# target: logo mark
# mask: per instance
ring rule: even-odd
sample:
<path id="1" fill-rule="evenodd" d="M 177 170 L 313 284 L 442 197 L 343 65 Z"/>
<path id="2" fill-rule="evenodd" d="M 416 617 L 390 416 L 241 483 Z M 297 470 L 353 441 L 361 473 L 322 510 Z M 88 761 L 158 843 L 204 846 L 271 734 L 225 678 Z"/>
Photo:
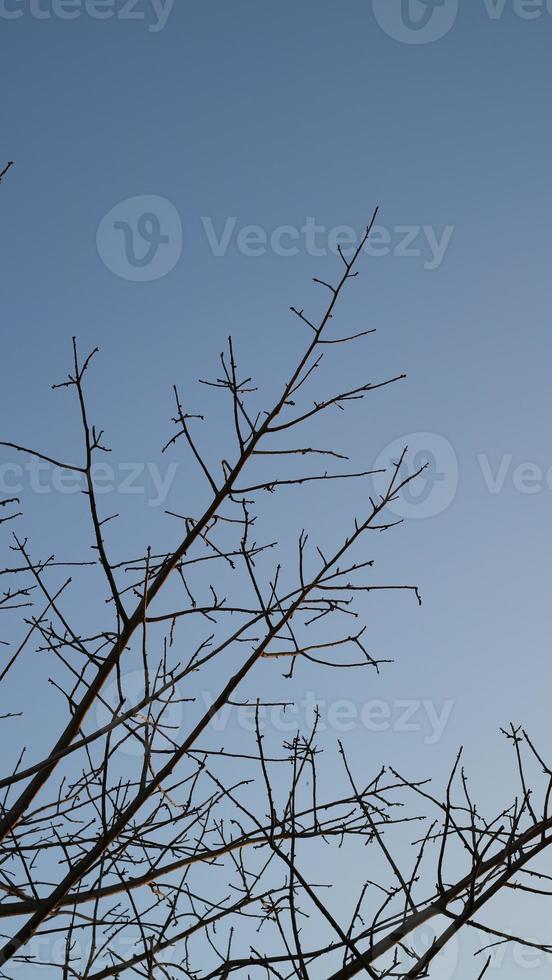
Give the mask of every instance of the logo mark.
<path id="1" fill-rule="evenodd" d="M 162 278 L 174 269 L 182 253 L 183 233 L 181 218 L 175 206 L 165 198 L 152 195 L 144 195 L 130 198 L 119 203 L 106 214 L 99 225 L 96 238 L 98 253 L 108 269 L 120 278 L 136 282 L 149 282 Z"/>
<path id="2" fill-rule="evenodd" d="M 397 482 L 402 482 L 425 466 L 419 476 L 403 487 L 396 499 L 387 504 L 393 514 L 406 519 L 424 519 L 436 516 L 446 510 L 454 500 L 458 489 L 459 475 L 458 461 L 453 448 L 446 438 L 434 433 L 421 432 L 408 435 L 395 440 L 379 454 L 372 468 L 387 470 L 383 473 L 374 475 L 374 488 L 377 494 L 384 495 L 388 487 L 393 464 L 400 459 L 405 446 L 409 447 L 400 469 Z"/>
<path id="3" fill-rule="evenodd" d="M 374 15 L 379 26 L 391 37 L 403 43 L 412 44 L 424 44 L 436 41 L 445 36 L 454 25 L 458 14 L 459 0 L 372 0 Z"/>
<path id="4" fill-rule="evenodd" d="M 122 676 L 120 680 L 111 682 L 103 692 L 101 701 L 95 707 L 96 723 L 99 728 L 109 727 L 117 717 L 141 704 L 145 697 L 144 678 L 143 670 L 134 670 Z M 167 691 L 160 695 L 154 711 L 154 718 L 162 711 L 162 722 L 157 729 L 153 748 L 167 749 L 167 738 L 177 738 L 184 722 L 184 705 L 176 687 L 176 697 L 172 697 L 172 689 L 170 686 Z M 143 738 L 145 725 L 149 717 L 150 705 L 146 705 L 132 716 L 132 729 L 137 728 L 137 735 L 132 735 L 122 724 L 114 729 L 113 744 L 122 755 L 133 758 L 142 758 L 144 751 Z"/>
<path id="5" fill-rule="evenodd" d="M 458 968 L 460 956 L 458 937 L 456 934 L 437 954 L 434 961 L 435 975 L 440 980 L 451 980 Z M 434 945 L 440 934 L 430 922 L 418 927 L 409 938 L 409 947 L 412 957 L 418 959 L 425 955 Z M 409 967 L 414 966 L 411 958 L 406 962 Z"/>

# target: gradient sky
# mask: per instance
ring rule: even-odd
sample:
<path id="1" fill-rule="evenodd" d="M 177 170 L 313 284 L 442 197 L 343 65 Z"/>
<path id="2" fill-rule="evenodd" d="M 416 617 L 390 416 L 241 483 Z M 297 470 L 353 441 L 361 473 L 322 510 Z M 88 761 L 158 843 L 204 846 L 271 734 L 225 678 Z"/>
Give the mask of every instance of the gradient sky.
<path id="1" fill-rule="evenodd" d="M 453 454 L 443 474 L 408 520 L 379 546 L 380 578 L 419 584 L 425 602 L 420 610 L 408 596 L 369 598 L 372 649 L 397 663 L 353 697 L 358 704 L 381 697 L 395 718 L 399 699 L 453 705 L 443 734 L 433 742 L 427 716 L 417 731 L 351 732 L 351 752 L 378 765 L 389 761 L 410 774 L 443 779 L 461 743 L 480 799 L 497 809 L 513 794 L 513 768 L 499 728 L 511 721 L 526 724 L 545 754 L 550 742 L 550 601 L 552 514 L 550 211 L 552 194 L 550 95 L 551 5 L 464 0 L 432 15 L 452 18 L 449 33 L 428 43 L 412 43 L 413 31 L 397 38 L 398 3 L 365 0 L 177 1 L 163 25 L 149 0 L 136 4 L 140 19 L 97 19 L 76 2 L 76 19 L 61 19 L 56 3 L 0 2 L 1 127 L 0 162 L 17 161 L 0 189 L 0 239 L 2 276 L 0 436 L 74 459 L 79 431 L 65 395 L 48 391 L 69 367 L 70 339 L 101 348 L 91 386 L 92 402 L 114 450 L 112 462 L 158 461 L 172 410 L 170 387 L 176 380 L 195 406 L 194 379 L 214 374 L 220 348 L 230 331 L 249 372 L 272 393 L 292 362 L 299 337 L 288 306 L 320 307 L 311 276 L 330 276 L 339 263 L 328 247 L 331 229 L 344 225 L 360 229 L 378 204 L 381 253 L 362 258 L 362 279 L 343 304 L 343 324 L 378 330 L 356 357 L 339 360 L 339 370 L 359 381 L 405 372 L 408 379 L 353 413 L 342 442 L 368 467 L 399 438 L 422 450 Z M 147 282 L 148 266 L 129 265 L 114 220 L 131 222 L 157 204 L 126 203 L 111 220 L 111 208 L 145 194 L 165 199 L 159 230 L 169 232 L 167 275 Z M 25 531 L 39 550 L 64 547 L 74 540 L 75 497 L 34 493 L 23 475 Z M 138 497 L 107 496 L 107 508 L 129 507 L 118 544 L 138 552 L 149 535 L 169 540 L 164 506 L 177 508 L 187 474 L 179 471 L 164 505 L 153 507 L 151 490 Z M 346 526 L 348 494 L 303 503 L 283 495 L 277 519 L 285 534 L 288 506 L 296 517 Z M 268 237 L 283 224 L 297 230 L 295 254 L 281 255 L 268 245 L 243 247 L 245 226 L 258 225 Z M 318 698 L 351 697 L 346 676 L 316 681 Z M 547 909 L 532 915 L 533 932 L 550 942 Z M 233 233 L 223 256 L 212 248 L 230 218 Z M 510 952 L 501 967 L 506 980 L 520 975 Z M 37 701 L 37 740 L 51 706 Z M 2 450 L 0 476 L 8 480 L 4 464 L 24 461 Z M 315 256 L 304 225 L 318 224 Z M 467 951 L 464 976 L 477 975 Z M 211 451 L 218 452 L 215 409 Z M 444 255 L 435 255 L 435 242 L 445 242 Z M 177 212 L 184 231 L 179 247 Z M 409 233 L 411 256 L 402 254 Z"/>

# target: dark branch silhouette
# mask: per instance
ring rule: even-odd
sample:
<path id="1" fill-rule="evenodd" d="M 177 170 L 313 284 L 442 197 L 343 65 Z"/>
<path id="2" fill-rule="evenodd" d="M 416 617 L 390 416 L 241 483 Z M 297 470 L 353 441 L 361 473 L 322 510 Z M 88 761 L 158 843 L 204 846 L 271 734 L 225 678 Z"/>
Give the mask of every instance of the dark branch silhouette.
<path id="1" fill-rule="evenodd" d="M 364 343 L 373 330 L 334 330 L 334 315 L 343 290 L 358 274 L 357 265 L 376 213 L 351 259 L 340 253 L 342 272 L 335 285 L 316 279 L 330 298 L 319 320 L 291 307 L 307 342 L 273 406 L 263 409 L 256 384 L 241 370 L 231 337 L 214 380 L 201 382 L 226 397 L 233 442 L 221 446 L 219 467 L 202 449 L 198 431 L 204 417 L 190 410 L 175 385 L 173 427 L 162 451 L 187 455 L 204 483 L 204 503 L 197 513 L 166 511 L 176 530 L 173 549 L 147 547 L 142 555 L 118 555 L 109 534 L 114 515 L 103 515 L 94 475 L 96 459 L 109 451 L 103 433 L 92 421 L 86 389 L 97 351 L 82 356 L 74 339 L 69 377 L 53 388 L 74 395 L 83 443 L 81 458 L 60 464 L 55 446 L 28 450 L 24 434 L 0 443 L 8 453 L 28 455 L 81 479 L 93 561 L 40 556 L 20 531 L 23 516 L 18 498 L 0 500 L 0 524 L 10 555 L 2 571 L 0 611 L 14 636 L 13 617 L 20 616 L 20 638 L 1 641 L 0 683 L 32 668 L 32 656 L 47 657 L 50 687 L 60 701 L 39 753 L 29 759 L 23 743 L 0 780 L 0 917 L 3 921 L 1 976 L 19 964 L 55 966 L 65 980 L 131 976 L 228 980 L 230 976 L 342 980 L 364 973 L 374 979 L 426 977 L 441 949 L 464 927 L 480 932 L 484 951 L 496 943 L 519 943 L 549 952 L 550 948 L 491 927 L 481 918 L 498 891 L 552 894 L 551 879 L 534 864 L 552 840 L 552 772 L 526 732 L 512 726 L 503 733 L 512 746 L 516 788 L 511 806 L 485 818 L 472 798 L 459 754 L 441 794 L 424 778 L 405 777 L 392 768 L 357 773 L 340 744 L 341 785 L 323 764 L 316 716 L 308 733 L 294 731 L 278 750 L 268 749 L 262 713 L 275 706 L 285 714 L 294 701 L 274 702 L 267 679 L 274 670 L 291 684 L 301 668 L 378 673 L 387 660 L 374 655 L 359 616 L 359 599 L 386 590 L 422 602 L 416 584 L 378 581 L 368 543 L 397 525 L 390 506 L 421 471 L 405 475 L 406 448 L 383 474 L 386 489 L 358 515 L 336 514 L 326 541 L 299 534 L 293 567 L 287 549 L 282 562 L 273 533 L 264 538 L 259 518 L 267 494 L 322 491 L 340 481 L 367 481 L 375 472 L 363 466 L 342 467 L 347 458 L 339 446 L 311 444 L 308 424 L 401 380 L 404 375 L 312 392 L 322 359 L 345 344 Z M 226 710 L 240 707 L 254 720 L 247 744 L 221 745 L 212 722 Z M 330 853 L 358 853 L 358 878 L 347 883 L 349 907 L 332 900 Z M 415 929 L 433 920 L 438 938 L 422 956 L 410 942 Z M 98 624 L 92 634 L 79 621 L 74 595 L 84 597 Z M 12 705 L 8 702 L 2 720 L 8 755 L 13 752 Z M 128 686 L 130 670 L 141 672 L 140 694 Z M 405 834 L 416 845 L 405 863 Z M 213 692 L 208 705 L 200 697 L 206 687 Z M 330 457 L 331 472 L 319 459 Z"/>

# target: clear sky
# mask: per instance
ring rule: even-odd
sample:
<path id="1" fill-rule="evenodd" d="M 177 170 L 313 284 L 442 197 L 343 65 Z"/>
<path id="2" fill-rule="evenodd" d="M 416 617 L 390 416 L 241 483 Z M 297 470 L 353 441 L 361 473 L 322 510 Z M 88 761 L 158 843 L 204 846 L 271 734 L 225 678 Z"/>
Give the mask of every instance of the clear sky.
<path id="1" fill-rule="evenodd" d="M 16 160 L 0 191 L 1 332 L 0 435 L 62 457 L 77 454 L 78 428 L 65 396 L 48 390 L 69 367 L 70 339 L 101 348 L 92 386 L 94 408 L 114 450 L 110 464 L 159 462 L 159 449 L 169 435 L 170 387 L 175 380 L 194 399 L 192 383 L 214 372 L 219 349 L 230 331 L 249 369 L 272 393 L 297 351 L 297 329 L 287 308 L 319 303 L 310 278 L 336 270 L 335 241 L 361 229 L 376 204 L 381 208 L 372 253 L 362 259 L 359 289 L 343 306 L 353 328 L 378 327 L 359 359 L 339 363 L 356 381 L 405 372 L 408 379 L 356 412 L 341 439 L 367 466 L 396 450 L 396 439 L 434 456 L 436 472 L 378 555 L 381 577 L 419 585 L 425 602 L 420 610 L 408 596 L 366 600 L 373 649 L 397 663 L 353 695 L 357 706 L 381 698 L 390 721 L 378 734 L 359 724 L 346 735 L 353 755 L 443 780 L 460 744 L 480 798 L 497 809 L 513 794 L 513 768 L 498 727 L 512 721 L 527 725 L 544 751 L 550 742 L 552 479 L 550 211 L 552 194 L 550 99 L 552 4 L 535 0 L 447 0 L 433 12 L 418 0 L 401 9 L 399 0 L 255 0 L 86 3 L 82 0 L 0 0 L 0 68 L 2 75 L 0 163 Z M 76 500 L 46 482 L 36 494 L 37 475 L 9 468 L 24 461 L 5 450 L 0 453 L 0 495 L 18 483 L 26 515 L 24 529 L 39 550 L 68 547 L 74 538 Z M 147 537 L 170 538 L 164 507 L 177 509 L 187 473 L 170 474 L 164 458 L 160 473 L 171 482 L 167 494 L 156 490 L 148 469 L 137 479 L 142 495 L 106 494 L 106 508 L 130 514 L 119 535 L 121 548 L 139 551 Z M 350 698 L 347 674 L 304 686 L 320 699 Z M 334 525 L 342 498 L 329 494 L 327 509 L 312 501 L 303 518 Z M 400 701 L 417 702 L 413 730 L 403 731 Z M 297 497 L 283 497 L 277 519 L 286 533 L 286 506 L 302 509 Z M 511 951 L 501 966 L 505 980 L 520 976 Z M 37 700 L 37 740 L 52 705 Z M 533 920 L 534 933 L 550 941 L 545 913 Z M 544 976 L 550 965 L 541 960 L 533 975 Z M 467 950 L 464 975 L 476 974 Z M 216 412 L 210 438 L 216 447 Z"/>

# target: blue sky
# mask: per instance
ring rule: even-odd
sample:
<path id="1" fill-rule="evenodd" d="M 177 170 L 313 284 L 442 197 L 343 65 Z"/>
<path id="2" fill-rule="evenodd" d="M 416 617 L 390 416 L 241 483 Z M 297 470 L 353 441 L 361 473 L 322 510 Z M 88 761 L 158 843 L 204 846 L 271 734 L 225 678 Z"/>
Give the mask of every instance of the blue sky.
<path id="1" fill-rule="evenodd" d="M 378 329 L 359 354 L 337 359 L 336 375 L 370 380 L 405 371 L 408 379 L 352 413 L 349 427 L 332 431 L 369 466 L 404 438 L 417 450 L 433 452 L 440 480 L 430 484 L 423 500 L 378 551 L 380 576 L 419 584 L 425 602 L 420 610 L 407 597 L 370 599 L 366 611 L 376 651 L 397 663 L 354 699 L 382 699 L 395 719 L 402 699 L 420 700 L 420 727 L 407 733 L 393 724 L 368 738 L 360 726 L 348 735 L 352 754 L 443 778 L 461 742 L 481 798 L 498 807 L 511 793 L 514 771 L 497 729 L 511 720 L 529 725 L 537 743 L 549 743 L 551 513 L 552 509 L 550 200 L 551 196 L 549 88 L 552 4 L 451 0 L 419 31 L 404 27 L 396 0 L 261 2 L 241 0 L 122 4 L 0 2 L 0 59 L 3 91 L 0 162 L 16 160 L 0 191 L 2 293 L 0 435 L 70 459 L 78 452 L 78 427 L 66 396 L 48 389 L 67 372 L 73 333 L 82 347 L 100 346 L 89 394 L 113 449 L 112 465 L 156 463 L 169 431 L 172 382 L 203 407 L 208 397 L 191 386 L 213 372 L 220 347 L 230 331 L 246 367 L 272 395 L 298 349 L 297 327 L 287 310 L 293 304 L 316 310 L 321 302 L 310 279 L 336 271 L 335 235 L 357 233 L 379 204 L 378 237 L 341 309 L 344 326 Z M 142 495 L 105 494 L 109 509 L 129 508 L 113 538 L 121 549 L 139 550 L 150 539 L 171 540 L 164 507 L 178 509 L 188 473 L 163 470 L 171 486 L 161 505 L 145 469 L 138 479 Z M 75 541 L 79 500 L 52 489 L 37 495 L 28 476 L 5 468 L 22 460 L 0 451 L 0 478 L 20 484 L 27 532 L 39 551 Z M 337 537 L 341 496 L 306 502 L 282 495 L 274 517 L 284 532 L 294 521 L 321 519 Z M 316 680 L 318 698 L 351 697 L 344 679 Z M 434 741 L 424 702 L 448 713 L 443 733 Z M 221 454 L 215 402 L 207 451 Z M 38 706 L 36 738 L 52 707 Z M 519 972 L 511 957 L 501 967 L 508 980 Z M 359 504 L 359 489 L 344 494 L 352 509 Z M 411 14 L 422 17 L 423 4 L 412 0 Z"/>

